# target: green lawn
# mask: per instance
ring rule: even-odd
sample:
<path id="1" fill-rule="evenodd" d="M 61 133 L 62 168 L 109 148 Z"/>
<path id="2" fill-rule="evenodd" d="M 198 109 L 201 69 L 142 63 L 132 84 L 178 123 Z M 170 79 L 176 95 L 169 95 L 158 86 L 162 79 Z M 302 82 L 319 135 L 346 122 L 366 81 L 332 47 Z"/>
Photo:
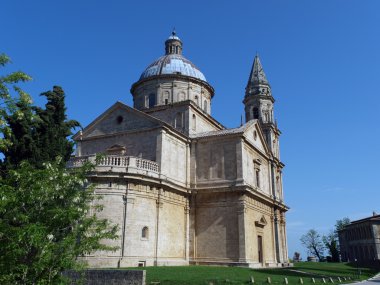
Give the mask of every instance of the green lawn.
<path id="1" fill-rule="evenodd" d="M 269 284 L 267 278 L 271 277 L 271 284 L 285 284 L 284 279 L 287 276 L 289 284 L 300 284 L 300 277 L 302 277 L 304 284 L 312 284 L 312 277 L 314 277 L 316 284 L 323 284 L 322 277 L 326 278 L 326 284 L 330 283 L 329 277 L 333 277 L 334 284 L 339 283 L 337 277 L 342 277 L 342 283 L 349 283 L 350 281 L 343 281 L 343 277 L 354 279 L 357 272 L 356 267 L 345 263 L 324 263 L 302 262 L 297 264 L 292 268 L 270 269 L 254 269 L 235 267 L 199 266 L 160 267 L 133 268 L 136 269 L 142 269 L 146 270 L 147 276 L 147 285 L 151 284 L 151 282 L 159 282 L 163 285 L 207 285 L 211 284 L 215 285 L 222 284 L 250 284 L 250 277 L 254 278 L 254 284 Z M 367 268 L 361 268 L 361 274 L 360 279 L 367 279 L 375 274 L 376 272 Z"/>

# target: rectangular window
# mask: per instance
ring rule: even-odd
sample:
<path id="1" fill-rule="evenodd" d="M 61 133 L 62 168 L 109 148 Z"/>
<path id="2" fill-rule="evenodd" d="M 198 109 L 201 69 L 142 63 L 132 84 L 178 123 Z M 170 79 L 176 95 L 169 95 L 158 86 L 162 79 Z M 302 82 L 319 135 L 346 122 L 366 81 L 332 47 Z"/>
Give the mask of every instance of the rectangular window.
<path id="1" fill-rule="evenodd" d="M 259 189 L 260 187 L 260 170 L 256 169 L 256 185 Z"/>

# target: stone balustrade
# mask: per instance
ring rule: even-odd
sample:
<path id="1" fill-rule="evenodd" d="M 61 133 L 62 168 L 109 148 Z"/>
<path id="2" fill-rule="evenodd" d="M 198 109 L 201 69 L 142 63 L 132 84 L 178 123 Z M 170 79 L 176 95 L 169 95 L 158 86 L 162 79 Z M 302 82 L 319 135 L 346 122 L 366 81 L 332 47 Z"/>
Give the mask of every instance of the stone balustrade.
<path id="1" fill-rule="evenodd" d="M 68 168 L 78 167 L 82 166 L 85 162 L 89 162 L 94 164 L 97 170 L 105 167 L 107 168 L 111 167 L 115 172 L 125 171 L 130 172 L 135 172 L 132 170 L 142 170 L 154 173 L 159 173 L 159 166 L 156 162 L 144 159 L 138 157 L 128 156 L 112 155 L 108 155 L 100 156 L 97 160 L 95 155 L 86 156 L 74 157 L 70 159 L 67 165 Z"/>

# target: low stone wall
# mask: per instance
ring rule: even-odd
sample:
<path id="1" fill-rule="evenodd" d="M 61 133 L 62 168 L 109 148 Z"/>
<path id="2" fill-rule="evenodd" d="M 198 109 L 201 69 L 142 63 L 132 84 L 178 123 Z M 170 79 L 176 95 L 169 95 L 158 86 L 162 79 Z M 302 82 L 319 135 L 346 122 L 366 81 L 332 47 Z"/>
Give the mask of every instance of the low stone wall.
<path id="1" fill-rule="evenodd" d="M 146 285 L 145 279 L 146 275 L 146 270 L 97 270 L 86 270 L 82 272 L 70 271 L 65 272 L 63 275 L 71 279 L 70 285 L 75 285 L 79 284 L 88 285 Z"/>

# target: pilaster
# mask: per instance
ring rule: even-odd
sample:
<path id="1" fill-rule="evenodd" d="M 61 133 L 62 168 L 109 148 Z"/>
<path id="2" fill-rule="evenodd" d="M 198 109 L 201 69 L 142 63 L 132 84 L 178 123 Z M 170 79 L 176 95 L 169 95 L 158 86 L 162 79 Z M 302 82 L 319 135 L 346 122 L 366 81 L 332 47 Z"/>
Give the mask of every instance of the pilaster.
<path id="1" fill-rule="evenodd" d="M 247 243 L 246 238 L 246 214 L 247 212 L 245 202 L 242 198 L 239 203 L 237 212 L 238 218 L 238 222 L 239 242 L 239 262 L 244 263 L 248 262 L 247 261 L 246 247 Z"/>

